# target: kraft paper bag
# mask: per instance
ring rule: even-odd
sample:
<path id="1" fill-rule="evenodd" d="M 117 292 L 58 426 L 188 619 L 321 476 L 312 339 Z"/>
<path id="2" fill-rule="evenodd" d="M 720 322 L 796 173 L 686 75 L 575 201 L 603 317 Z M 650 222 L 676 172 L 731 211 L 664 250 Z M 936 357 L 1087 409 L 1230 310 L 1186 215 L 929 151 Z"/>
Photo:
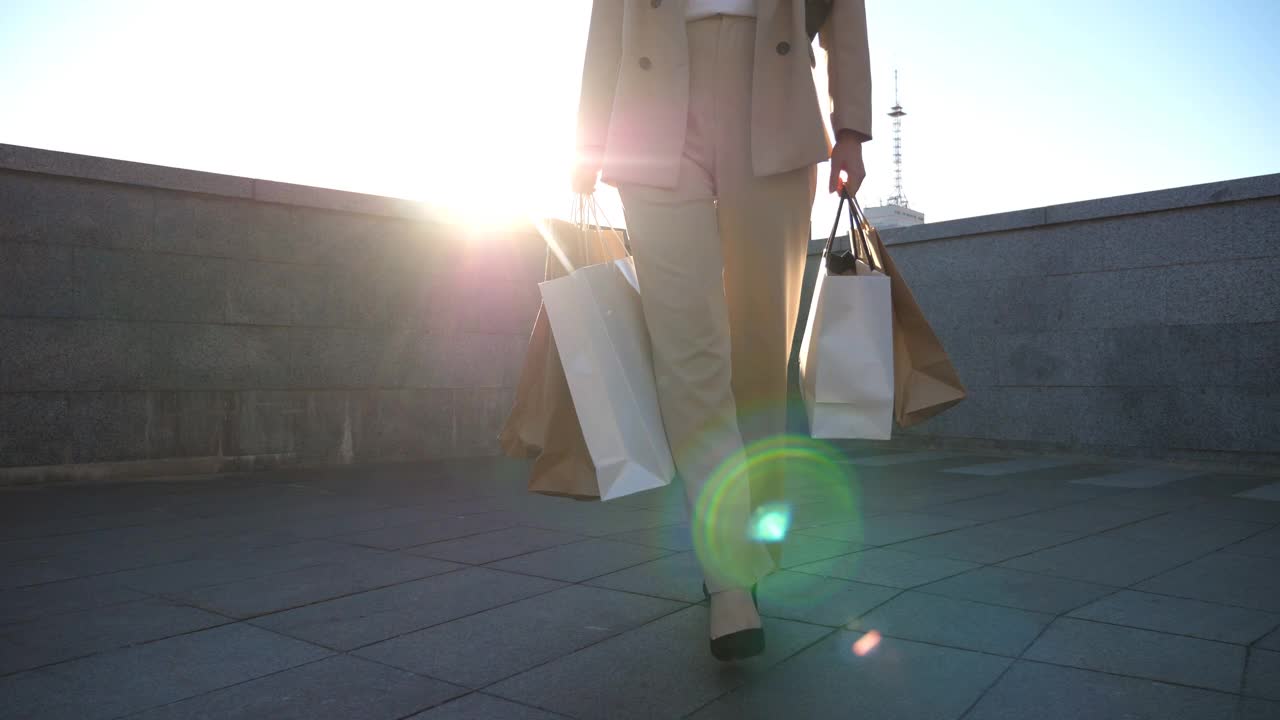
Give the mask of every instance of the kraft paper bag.
<path id="1" fill-rule="evenodd" d="M 659 408 L 650 341 L 641 306 L 639 286 L 630 256 L 578 269 L 567 276 L 542 283 L 540 288 L 573 402 L 596 475 L 600 498 L 605 501 L 668 485 L 674 477 L 675 469 Z"/>
<path id="2" fill-rule="evenodd" d="M 515 402 L 500 434 L 501 448 L 510 457 L 533 460 L 528 487 L 531 492 L 596 501 L 600 496 L 595 472 L 560 360 L 544 305 L 536 317 L 516 390 Z M 608 262 L 626 256 L 626 249 L 604 236 L 617 234 L 614 230 L 586 226 L 584 222 L 552 220 L 539 225 L 548 245 L 544 279 L 551 280 L 566 276 L 571 268 Z"/>
<path id="3" fill-rule="evenodd" d="M 863 226 L 856 221 L 853 200 L 842 194 L 836 220 L 823 253 L 800 351 L 801 392 L 813 438 L 890 440 L 893 428 L 895 402 L 893 312 L 891 282 L 875 254 L 871 252 Z M 848 199 L 851 224 L 850 251 L 836 254 L 833 250 L 840 213 Z"/>
<path id="4" fill-rule="evenodd" d="M 870 249 L 882 261 L 885 274 L 891 279 L 893 315 L 895 404 L 895 418 L 901 427 L 909 427 L 928 419 L 961 402 L 966 396 L 966 391 L 942 344 L 927 321 L 907 284 L 901 276 L 878 233 L 864 218 L 864 224 Z"/>

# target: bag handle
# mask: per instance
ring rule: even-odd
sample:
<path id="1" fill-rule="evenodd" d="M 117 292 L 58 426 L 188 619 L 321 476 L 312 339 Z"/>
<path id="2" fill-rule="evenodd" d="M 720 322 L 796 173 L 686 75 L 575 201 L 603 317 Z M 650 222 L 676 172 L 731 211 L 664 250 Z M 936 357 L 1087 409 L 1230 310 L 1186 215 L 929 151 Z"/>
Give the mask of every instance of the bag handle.
<path id="1" fill-rule="evenodd" d="M 840 189 L 840 201 L 829 237 L 824 247 L 823 255 L 824 259 L 832 250 L 837 233 L 842 211 L 847 201 L 850 227 L 850 246 L 855 258 L 862 261 L 871 268 L 883 274 L 884 268 L 877 253 L 872 250 L 868 230 L 870 225 L 855 198 L 848 193 L 847 186 Z"/>
<path id="2" fill-rule="evenodd" d="M 614 229 L 593 194 L 578 194 L 576 198 L 576 203 L 570 219 L 582 232 L 595 231 L 596 239 L 600 246 L 601 250 L 608 254 L 605 236 L 614 244 L 621 257 L 625 257 L 630 255 L 620 233 Z M 608 231 L 604 229 L 606 225 L 601 223 L 607 223 Z"/>

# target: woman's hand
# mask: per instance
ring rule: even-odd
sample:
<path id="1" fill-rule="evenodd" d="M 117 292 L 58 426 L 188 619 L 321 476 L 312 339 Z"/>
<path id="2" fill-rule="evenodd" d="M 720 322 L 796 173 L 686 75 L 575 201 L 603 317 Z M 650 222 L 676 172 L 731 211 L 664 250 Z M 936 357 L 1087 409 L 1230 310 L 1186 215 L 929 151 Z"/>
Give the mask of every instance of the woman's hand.
<path id="1" fill-rule="evenodd" d="M 594 192 L 600 171 L 599 164 L 591 159 L 579 155 L 575 160 L 572 172 L 571 181 L 572 189 L 575 194 L 588 195 Z"/>
<path id="2" fill-rule="evenodd" d="M 847 188 L 851 196 L 856 194 L 865 178 L 866 174 L 863 160 L 862 143 L 865 139 L 855 131 L 843 129 L 837 133 L 837 140 L 831 152 L 829 192 L 836 193 L 842 186 Z M 845 173 L 847 180 L 841 178 L 841 171 Z"/>

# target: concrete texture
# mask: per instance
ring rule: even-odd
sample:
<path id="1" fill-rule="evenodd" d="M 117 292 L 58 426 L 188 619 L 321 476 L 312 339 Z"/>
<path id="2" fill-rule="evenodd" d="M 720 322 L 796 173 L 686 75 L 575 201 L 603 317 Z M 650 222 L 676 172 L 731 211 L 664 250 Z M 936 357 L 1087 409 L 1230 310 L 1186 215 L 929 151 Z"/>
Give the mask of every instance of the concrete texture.
<path id="1" fill-rule="evenodd" d="M 148 483 L 101 483 L 0 488 L 0 718 L 504 718 L 733 717 L 1022 718 L 1026 717 L 1267 718 L 1280 700 L 1279 504 L 1231 495 L 1277 481 L 1266 475 L 1212 475 L 1138 489 L 1074 485 L 1071 479 L 1097 476 L 1097 466 L 1058 456 L 1032 470 L 996 477 L 945 471 L 991 463 L 989 455 L 956 453 L 945 463 L 846 465 L 845 488 L 794 486 L 792 495 L 806 507 L 846 490 L 859 501 L 839 512 L 815 513 L 783 545 L 800 566 L 768 576 L 759 589 L 769 652 L 749 662 L 723 665 L 707 652 L 706 617 L 678 484 L 616 503 L 584 503 L 527 494 L 524 463 L 485 459 L 334 469 L 289 469 Z M 1003 560 L 1002 543 L 1029 564 Z M 1059 536 L 1070 538 L 1046 550 L 1030 549 Z"/>
<path id="2" fill-rule="evenodd" d="M 510 406 L 538 300 L 543 245 L 532 230 L 463 242 L 460 228 L 446 226 L 408 201 L 0 145 L 0 347 L 0 483 L 99 477 L 165 475 L 265 467 L 423 460 L 497 453 L 496 433 Z"/>
<path id="3" fill-rule="evenodd" d="M 420 204 L 395 199 L 0 144 L 0 347 L 0 483 L 163 475 L 495 455 L 497 433 L 509 409 L 537 304 L 545 250 L 533 231 L 478 235 L 425 215 Z M 1280 463 L 1280 397 L 1272 379 L 1280 357 L 1280 245 L 1280 174 L 887 230 L 884 239 L 970 390 L 970 399 L 945 414 L 897 435 L 888 447 L 1052 451 L 1263 465 Z M 817 257 L 810 264 L 802 307 L 807 308 Z"/>

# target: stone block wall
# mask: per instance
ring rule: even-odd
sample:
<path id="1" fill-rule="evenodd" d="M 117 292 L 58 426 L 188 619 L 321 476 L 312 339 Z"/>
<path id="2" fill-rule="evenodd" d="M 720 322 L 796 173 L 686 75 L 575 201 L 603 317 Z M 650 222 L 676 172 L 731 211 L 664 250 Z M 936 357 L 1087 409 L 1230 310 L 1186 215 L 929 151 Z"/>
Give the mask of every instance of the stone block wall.
<path id="1" fill-rule="evenodd" d="M 1280 174 L 887 230 L 882 236 L 970 390 L 969 399 L 939 417 L 901 433 L 903 443 L 1074 452 L 1268 465 L 1280 462 Z M 816 271 L 817 255 L 811 255 L 811 273 Z"/>
<path id="2" fill-rule="evenodd" d="M 0 482 L 80 477 L 177 474 L 280 465 L 412 460 L 494 453 L 536 311 L 545 250 L 535 234 L 524 231 L 486 236 L 429 219 L 416 204 L 383 198 L 0 145 Z"/>
<path id="3" fill-rule="evenodd" d="M 494 454 L 537 307 L 545 250 L 533 232 L 482 235 L 426 217 L 419 205 L 401 200 L 0 145 L 0 482 L 218 472 L 245 468 L 419 460 Z M 1280 174 L 889 230 L 884 239 L 971 390 L 969 400 L 931 421 L 897 434 L 894 444 L 1040 450 L 1275 465 L 1280 453 Z M 817 267 L 820 240 L 813 243 L 802 314 Z M 803 432 L 803 412 L 796 398 L 792 427 Z"/>

